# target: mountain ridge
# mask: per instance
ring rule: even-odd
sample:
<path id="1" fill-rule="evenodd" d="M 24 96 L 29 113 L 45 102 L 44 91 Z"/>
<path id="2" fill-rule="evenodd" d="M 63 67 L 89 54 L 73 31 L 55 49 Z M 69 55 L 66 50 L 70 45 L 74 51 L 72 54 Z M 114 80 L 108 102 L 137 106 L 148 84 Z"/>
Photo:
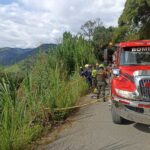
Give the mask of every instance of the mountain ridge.
<path id="1" fill-rule="evenodd" d="M 50 43 L 52 44 L 43 44 L 35 48 L 14 48 L 8 47 L 0 48 L 0 65 L 5 66 L 9 66 L 19 62 L 22 60 L 23 60 L 31 56 L 33 56 L 37 54 L 41 51 L 48 52 L 48 51 L 53 49 L 56 48 L 57 45 L 55 44 Z"/>

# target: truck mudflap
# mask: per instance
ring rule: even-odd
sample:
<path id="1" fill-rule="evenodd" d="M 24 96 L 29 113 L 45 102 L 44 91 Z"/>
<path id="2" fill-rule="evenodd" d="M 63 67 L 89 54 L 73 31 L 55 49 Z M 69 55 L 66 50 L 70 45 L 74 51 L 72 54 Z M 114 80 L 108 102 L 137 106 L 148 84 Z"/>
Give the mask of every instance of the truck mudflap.
<path id="1" fill-rule="evenodd" d="M 113 96 L 112 104 L 111 104 L 114 108 L 117 114 L 123 118 L 127 119 L 128 120 L 133 121 L 137 123 L 141 123 L 150 125 L 150 102 L 133 101 L 128 100 L 120 98 L 115 97 L 115 99 Z"/>

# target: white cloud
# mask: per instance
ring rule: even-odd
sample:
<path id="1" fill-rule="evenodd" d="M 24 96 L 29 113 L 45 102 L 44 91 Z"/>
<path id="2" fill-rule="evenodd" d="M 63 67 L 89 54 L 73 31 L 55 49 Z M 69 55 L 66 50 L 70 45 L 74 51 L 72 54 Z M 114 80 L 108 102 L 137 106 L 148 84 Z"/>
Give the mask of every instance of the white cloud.
<path id="1" fill-rule="evenodd" d="M 123 9 L 124 4 L 126 0 L 109 0 L 105 1 L 101 0 L 41 0 L 16 0 L 16 2 L 5 5 L 0 5 L 0 47 L 33 47 L 37 46 L 42 43 L 49 43 L 56 42 L 59 37 L 61 37 L 64 31 L 70 31 L 76 34 L 80 30 L 80 26 L 87 20 L 97 18 L 101 18 L 105 25 L 108 26 L 112 25 L 117 26 L 117 20 Z"/>

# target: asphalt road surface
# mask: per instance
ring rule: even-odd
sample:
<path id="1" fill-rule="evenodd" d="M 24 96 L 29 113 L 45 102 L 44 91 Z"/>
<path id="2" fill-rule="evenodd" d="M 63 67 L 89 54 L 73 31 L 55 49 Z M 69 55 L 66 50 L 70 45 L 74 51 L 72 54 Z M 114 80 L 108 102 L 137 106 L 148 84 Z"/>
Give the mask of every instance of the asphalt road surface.
<path id="1" fill-rule="evenodd" d="M 104 102 L 100 102 L 90 106 L 82 108 L 77 113 L 73 118 L 74 121 L 72 122 L 70 127 L 68 126 L 62 131 L 60 133 L 57 139 L 57 140 L 50 144 L 39 148 L 39 149 L 48 150 L 150 150 L 150 130 L 149 126 L 129 122 L 123 125 L 119 125 L 113 124 L 111 117 L 111 114 L 109 109 L 108 102 L 102 103 Z M 86 99 L 90 99 L 91 95 L 87 95 Z"/>

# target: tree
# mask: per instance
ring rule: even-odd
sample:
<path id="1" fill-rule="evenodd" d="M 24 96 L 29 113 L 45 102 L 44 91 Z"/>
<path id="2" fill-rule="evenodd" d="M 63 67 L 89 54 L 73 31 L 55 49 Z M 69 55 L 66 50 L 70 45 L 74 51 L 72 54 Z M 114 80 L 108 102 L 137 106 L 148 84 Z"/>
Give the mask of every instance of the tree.
<path id="1" fill-rule="evenodd" d="M 134 21 L 135 25 L 139 27 L 140 29 L 139 34 L 140 32 L 140 39 L 145 39 L 143 38 L 148 39 L 150 38 L 150 1 L 145 1 L 147 0 L 143 1 L 142 0 L 140 7 L 138 8 L 136 16 L 134 17 Z"/>
<path id="2" fill-rule="evenodd" d="M 81 26 L 81 28 L 83 35 L 86 38 L 84 39 L 88 39 L 89 43 L 89 49 L 93 49 L 93 53 L 94 52 L 97 59 L 102 61 L 103 50 L 107 47 L 112 40 L 112 36 L 114 29 L 114 27 L 112 27 L 106 28 L 103 24 L 100 18 L 96 18 L 95 20 L 90 20 L 86 22 L 85 23 L 85 24 Z"/>
<path id="3" fill-rule="evenodd" d="M 112 27 L 107 28 L 103 26 L 99 26 L 95 28 L 93 35 L 93 42 L 96 47 L 100 48 L 107 44 L 109 44 L 110 41 L 111 43 L 112 37 L 112 36 L 114 28 Z"/>
<path id="4" fill-rule="evenodd" d="M 113 43 L 118 43 L 125 40 L 125 37 L 128 31 L 128 26 L 122 26 L 120 27 L 115 29 L 113 35 L 113 41 L 112 39 Z"/>
<path id="5" fill-rule="evenodd" d="M 91 41 L 93 36 L 94 30 L 96 26 L 96 21 L 94 20 L 95 21 L 88 20 L 90 21 L 85 22 L 85 24 L 81 26 L 81 29 L 84 36 L 90 41 Z"/>
<path id="6" fill-rule="evenodd" d="M 113 41 L 132 40 L 143 39 L 149 39 L 150 37 L 150 27 L 149 29 L 150 23 L 150 1 L 148 0 L 127 0 L 125 4 L 125 7 L 121 16 L 120 17 L 118 22 L 119 26 L 117 30 L 115 32 L 114 36 Z"/>
<path id="7" fill-rule="evenodd" d="M 103 53 L 104 49 L 108 47 L 109 44 L 112 40 L 112 36 L 114 29 L 114 27 L 110 27 L 108 28 L 104 27 L 101 23 L 101 25 L 96 27 L 93 34 L 93 40 L 94 52 L 98 60 L 99 58 L 102 62 L 103 58 Z"/>

